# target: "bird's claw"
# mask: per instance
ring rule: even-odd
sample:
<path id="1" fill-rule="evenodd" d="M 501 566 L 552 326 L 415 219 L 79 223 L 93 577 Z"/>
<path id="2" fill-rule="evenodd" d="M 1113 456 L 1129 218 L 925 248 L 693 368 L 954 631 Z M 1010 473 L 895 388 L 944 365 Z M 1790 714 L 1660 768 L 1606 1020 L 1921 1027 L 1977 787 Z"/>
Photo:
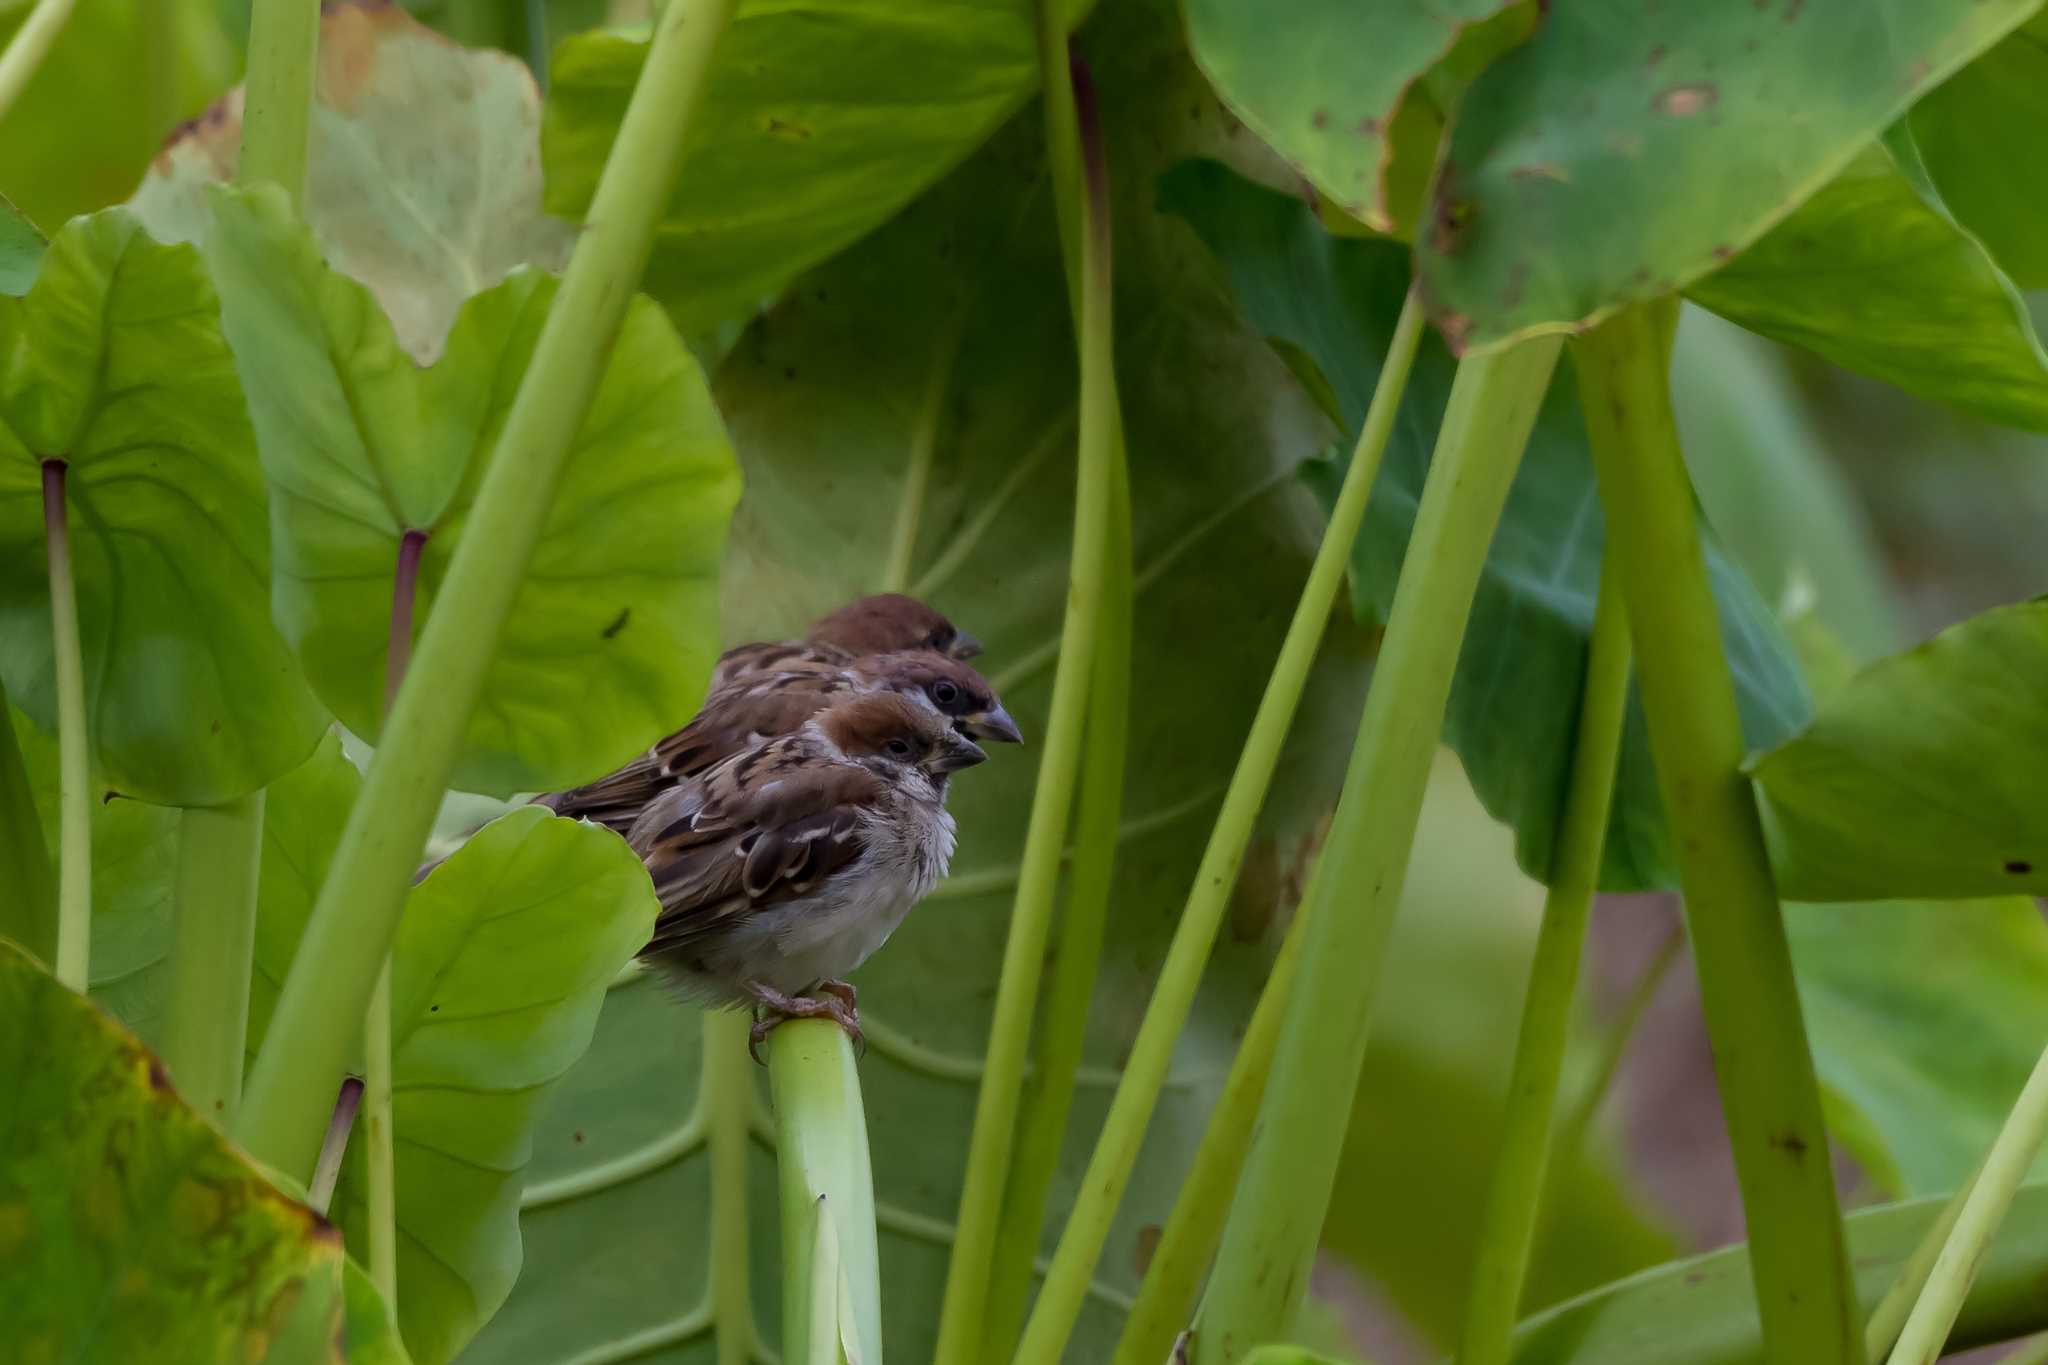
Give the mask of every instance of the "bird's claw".
<path id="1" fill-rule="evenodd" d="M 829 1018 L 845 1031 L 861 1056 L 865 1051 L 865 1038 L 860 1026 L 854 987 L 844 981 L 825 980 L 815 987 L 825 998 L 808 995 L 791 996 L 767 987 L 756 987 L 756 1015 L 750 1032 L 749 1055 L 759 1064 L 766 1064 L 758 1049 L 772 1031 L 787 1020 L 798 1018 Z"/>

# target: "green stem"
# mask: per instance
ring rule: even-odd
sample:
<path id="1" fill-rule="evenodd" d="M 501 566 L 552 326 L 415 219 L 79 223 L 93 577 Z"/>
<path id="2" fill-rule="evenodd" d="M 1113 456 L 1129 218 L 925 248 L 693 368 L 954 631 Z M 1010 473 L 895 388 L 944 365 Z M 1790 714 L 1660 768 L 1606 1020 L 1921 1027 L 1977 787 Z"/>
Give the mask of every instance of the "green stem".
<path id="1" fill-rule="evenodd" d="M 365 1080 L 362 1097 L 367 1195 L 369 1267 L 371 1278 L 394 1311 L 397 1304 L 397 1253 L 395 1211 L 395 1140 L 393 1102 L 391 967 L 388 957 L 378 974 L 364 1017 Z"/>
<path id="2" fill-rule="evenodd" d="M 170 1073 L 184 1099 L 224 1129 L 232 1127 L 240 1102 L 263 833 L 264 793 L 260 792 L 216 808 L 185 808 L 180 818 L 175 899 L 175 928 L 162 1052 Z"/>
<path id="3" fill-rule="evenodd" d="M 287 190 L 295 211 L 302 207 L 305 185 L 310 114 L 315 82 L 321 6 L 318 0 L 255 0 L 250 22 L 242 140 L 238 178 L 242 184 L 271 181 Z"/>
<path id="4" fill-rule="evenodd" d="M 1935 1266 L 1982 1171 L 1982 1163 L 1944 1205 L 1871 1314 L 1865 1330 L 1865 1358 L 1874 1362 L 1885 1357 L 1896 1343 L 1910 1313 L 1932 1275 Z"/>
<path id="5" fill-rule="evenodd" d="M 1478 1254 L 1456 1359 L 1462 1365 L 1506 1365 L 1542 1201 L 1559 1085 L 1570 1034 L 1571 1010 L 1593 898 L 1597 887 L 1626 708 L 1630 662 L 1626 620 L 1613 558 L 1603 560 L 1570 778 L 1551 869 L 1549 890 L 1531 968 L 1501 1132 L 1499 1153 L 1477 1242 Z"/>
<path id="6" fill-rule="evenodd" d="M 91 938 L 91 793 L 81 644 L 70 548 L 65 461 L 51 458 L 41 465 L 59 729 L 59 793 L 60 827 L 57 936 L 54 973 L 61 984 L 83 995 L 88 988 Z"/>
<path id="7" fill-rule="evenodd" d="M 1769 1363 L 1776 1365 L 1832 1365 L 1860 1358 L 1861 1339 L 1819 1097 L 1779 904 L 1751 787 L 1740 771 L 1744 742 L 1666 384 L 1673 299 L 1661 306 L 1634 306 L 1576 341 L 1586 421 L 1606 517 L 1609 550 L 1622 573 L 1655 764 L 1675 843 L 1705 1015 L 1752 1248 L 1752 1268 Z"/>
<path id="8" fill-rule="evenodd" d="M 706 1140 L 711 1182 L 711 1249 L 710 1276 L 717 1365 L 749 1365 L 755 1331 L 750 1293 L 748 1177 L 749 1122 L 753 1097 L 746 1016 L 728 1011 L 705 1011 L 702 1015 L 702 1087 L 707 1119 Z M 786 1359 L 798 1359 L 784 1344 Z"/>
<path id="9" fill-rule="evenodd" d="M 1299 963 L 1307 919 L 1297 912 L 1287 932 L 1198 1148 L 1145 1274 L 1119 1343 L 1113 1365 L 1155 1365 L 1167 1357 L 1175 1340 L 1193 1316 L 1203 1277 L 1214 1255 L 1251 1140 Z"/>
<path id="10" fill-rule="evenodd" d="M 54 961 L 57 942 L 57 883 L 15 727 L 4 686 L 0 684 L 0 884 L 16 888 L 16 893 L 0 898 L 0 937 L 8 937 L 46 965 Z"/>
<path id="11" fill-rule="evenodd" d="M 1193 1343 L 1198 1365 L 1234 1362 L 1259 1343 L 1285 1338 L 1304 1292 L 1329 1200 L 1362 1063 L 1385 942 L 1398 902 L 1465 627 L 1491 539 L 1561 347 L 1557 337 L 1539 337 L 1491 355 L 1465 358 L 1458 368 L 1389 616 L 1384 642 L 1329 835 L 1301 913 L 1308 916 L 1302 973 L 1289 1004 L 1251 1151 L 1233 1203 Z"/>
<path id="12" fill-rule="evenodd" d="M 0 54 L 0 119 L 4 119 L 41 65 L 75 8 L 75 0 L 40 0 Z"/>
<path id="13" fill-rule="evenodd" d="M 835 1023 L 823 1019 L 786 1021 L 769 1036 L 770 1073 L 776 1121 L 782 1216 L 784 1327 L 783 1358 L 790 1361 L 837 1360 L 838 1340 L 818 1341 L 814 1305 L 829 1302 L 838 1332 L 852 1331 L 853 1360 L 881 1362 L 880 1276 L 868 1138 L 857 1067 L 849 1038 Z M 829 1238 L 828 1266 L 819 1263 L 819 1238 Z"/>
<path id="14" fill-rule="evenodd" d="M 984 1357 L 1006 1358 L 1018 1340 L 1042 1236 L 1047 1197 L 1058 1167 L 1088 1028 L 1112 891 L 1125 784 L 1133 622 L 1130 500 L 1121 416 L 1117 415 L 1103 600 L 1086 726 L 1086 751 L 1068 890 L 1033 1067 L 1024 1089 L 1022 1127 L 1012 1154 L 984 1318 Z M 1089 204 L 1084 190 L 1082 128 L 1100 131 L 1092 106 L 1084 121 L 1078 100 L 1093 100 L 1084 62 L 1070 47 L 1062 7 L 1046 0 L 1036 6 L 1047 154 L 1056 207 L 1073 325 L 1079 340 L 1085 324 L 1080 233 L 1093 214 L 1109 207 Z M 1085 156 L 1105 156 L 1099 145 Z"/>
<path id="15" fill-rule="evenodd" d="M 2048 1051 L 2044 1051 L 1961 1203 L 1960 1211 L 1890 1356 L 1888 1365 L 1931 1365 L 1938 1359 L 1991 1243 L 2048 1132 Z"/>
<path id="16" fill-rule="evenodd" d="M 1627 1000 L 1605 1034 L 1594 1072 L 1559 1129 L 1553 1144 L 1551 1194 L 1556 1192 L 1555 1172 L 1569 1170 L 1584 1147 L 1587 1133 L 1612 1087 L 1628 1047 L 1670 969 L 1675 965 L 1685 944 L 1684 929 L 1674 926 L 1634 985 Z"/>
<path id="17" fill-rule="evenodd" d="M 311 914 L 248 1088 L 239 1136 L 253 1155 L 291 1174 L 309 1170 L 331 1109 L 334 1082 L 386 954 L 472 708 L 546 518 L 572 438 L 582 422 L 651 249 L 656 223 L 674 188 L 681 150 L 716 45 L 737 0 L 678 1 L 665 10 L 586 222 L 506 421 L 410 669 Z"/>
<path id="18" fill-rule="evenodd" d="M 1018 1350 L 1019 1362 L 1057 1361 L 1073 1328 L 1164 1083 L 1176 1041 L 1186 1021 L 1336 598 L 1401 400 L 1423 328 L 1423 308 L 1412 291 L 1403 307 L 1342 487 L 1223 802 L 1112 1103 Z"/>
<path id="19" fill-rule="evenodd" d="M 962 1365 L 980 1358 L 991 1272 L 1037 996 L 1080 761 L 1108 583 L 1117 458 L 1121 450 L 1114 373 L 1108 173 L 1099 136 L 1085 125 L 1080 129 L 1086 164 L 1088 223 L 1082 238 L 1079 428 L 1074 529 L 1068 595 L 1045 744 L 1035 789 L 969 1149 L 935 1352 L 938 1365 Z M 1080 116 L 1092 120 L 1092 108 L 1082 102 Z"/>

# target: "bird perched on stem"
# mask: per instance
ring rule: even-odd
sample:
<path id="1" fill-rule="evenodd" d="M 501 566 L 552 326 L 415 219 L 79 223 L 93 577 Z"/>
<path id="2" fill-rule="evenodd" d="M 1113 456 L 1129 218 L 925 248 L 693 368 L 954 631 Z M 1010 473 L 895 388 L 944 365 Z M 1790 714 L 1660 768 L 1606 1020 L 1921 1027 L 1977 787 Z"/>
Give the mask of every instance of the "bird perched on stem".
<path id="1" fill-rule="evenodd" d="M 962 662 L 981 653 L 981 644 L 922 601 L 903 594 L 889 593 L 860 598 L 817 620 L 801 641 L 759 642 L 736 646 L 719 657 L 710 684 L 713 693 L 742 675 L 798 669 L 841 667 L 863 656 L 898 652 L 928 650 Z"/>
<path id="2" fill-rule="evenodd" d="M 649 869 L 661 906 L 653 938 L 641 954 L 695 1001 L 708 1006 L 754 1005 L 753 1047 L 783 1018 L 829 1017 L 860 1039 L 855 992 L 843 978 L 879 947 L 945 873 L 954 847 L 955 825 L 943 802 L 950 775 L 985 760 L 985 753 L 930 706 L 892 691 L 848 695 L 809 717 L 796 731 L 741 751 L 662 792 L 642 809 L 625 836 Z"/>
<path id="3" fill-rule="evenodd" d="M 589 819 L 623 833 L 656 796 L 761 741 L 797 731 L 813 714 L 853 696 L 882 692 L 899 693 L 937 712 L 970 738 L 1021 743 L 1021 732 L 986 680 L 970 666 L 931 650 L 870 655 L 839 666 L 744 672 L 714 691 L 688 726 L 661 739 L 641 757 L 593 784 L 536 798 L 561 815 Z"/>

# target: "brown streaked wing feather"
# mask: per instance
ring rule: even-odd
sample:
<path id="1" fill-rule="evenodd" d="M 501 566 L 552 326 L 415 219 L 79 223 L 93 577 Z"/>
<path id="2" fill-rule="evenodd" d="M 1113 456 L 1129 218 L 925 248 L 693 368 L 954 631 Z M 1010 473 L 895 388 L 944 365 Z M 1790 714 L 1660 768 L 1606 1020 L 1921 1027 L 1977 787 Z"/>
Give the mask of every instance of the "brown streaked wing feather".
<path id="1" fill-rule="evenodd" d="M 664 793 L 634 824 L 627 838 L 649 868 L 662 907 L 648 951 L 681 947 L 713 931 L 724 919 L 799 898 L 864 852 L 860 813 L 886 795 L 880 778 L 852 765 L 802 764 L 796 743 L 783 741 L 736 756 L 695 780 Z"/>
<path id="2" fill-rule="evenodd" d="M 766 673 L 813 669 L 838 669 L 851 660 L 852 654 L 835 646 L 793 641 L 744 643 L 724 653 L 715 666 L 709 687 L 715 692 L 740 679 Z"/>

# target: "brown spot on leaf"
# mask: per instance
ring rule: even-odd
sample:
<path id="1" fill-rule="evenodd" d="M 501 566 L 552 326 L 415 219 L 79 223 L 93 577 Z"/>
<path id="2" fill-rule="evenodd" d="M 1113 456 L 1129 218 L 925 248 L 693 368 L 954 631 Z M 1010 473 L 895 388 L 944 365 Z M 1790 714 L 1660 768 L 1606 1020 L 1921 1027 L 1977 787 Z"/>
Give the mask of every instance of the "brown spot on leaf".
<path id="1" fill-rule="evenodd" d="M 1655 68 L 1667 54 L 1667 47 L 1661 43 L 1651 47 L 1647 55 L 1646 64 L 1649 68 Z"/>
<path id="2" fill-rule="evenodd" d="M 176 1093 L 167 1072 L 158 1056 L 150 1055 L 148 1059 L 148 1078 L 151 1089 L 161 1094 Z"/>
<path id="3" fill-rule="evenodd" d="M 2033 871 L 2031 863 L 2025 860 L 2015 859 L 2007 861 L 2004 865 L 2004 870 L 2009 874 L 2017 876 L 2029 875 Z"/>
<path id="4" fill-rule="evenodd" d="M 1327 110 L 1317 109 L 1311 114 L 1311 126 L 1319 130 L 1327 128 L 1330 120 Z"/>
<path id="5" fill-rule="evenodd" d="M 630 606 L 622 608 L 619 614 L 601 631 L 601 637 L 608 640 L 614 638 L 626 625 L 630 617 Z"/>
<path id="6" fill-rule="evenodd" d="M 1716 260 L 1723 261 L 1731 259 L 1734 254 L 1733 247 L 1725 243 L 1715 245 L 1712 249 L 1712 254 Z"/>
<path id="7" fill-rule="evenodd" d="M 1789 1129 L 1773 1134 L 1770 1139 L 1770 1145 L 1787 1153 L 1796 1161 L 1803 1161 L 1808 1149 L 1808 1143 L 1797 1133 Z"/>
<path id="8" fill-rule="evenodd" d="M 573 1143 L 580 1145 L 585 1141 L 584 1133 L 580 1130 L 574 1130 L 572 1133 L 572 1139 Z"/>
<path id="9" fill-rule="evenodd" d="M 1702 82 L 1671 87 L 1661 92 L 1654 98 L 1652 107 L 1658 112 L 1674 117 L 1690 117 L 1712 107 L 1718 101 L 1718 88 L 1715 84 Z"/>
<path id="10" fill-rule="evenodd" d="M 811 127 L 795 122 L 769 115 L 764 117 L 763 131 L 772 136 L 776 136 L 791 140 L 808 140 L 813 135 Z"/>
<path id="11" fill-rule="evenodd" d="M 1370 115 L 1361 119 L 1356 130 L 1362 135 L 1368 137 L 1378 137 L 1382 134 L 1384 127 L 1383 121 Z"/>

